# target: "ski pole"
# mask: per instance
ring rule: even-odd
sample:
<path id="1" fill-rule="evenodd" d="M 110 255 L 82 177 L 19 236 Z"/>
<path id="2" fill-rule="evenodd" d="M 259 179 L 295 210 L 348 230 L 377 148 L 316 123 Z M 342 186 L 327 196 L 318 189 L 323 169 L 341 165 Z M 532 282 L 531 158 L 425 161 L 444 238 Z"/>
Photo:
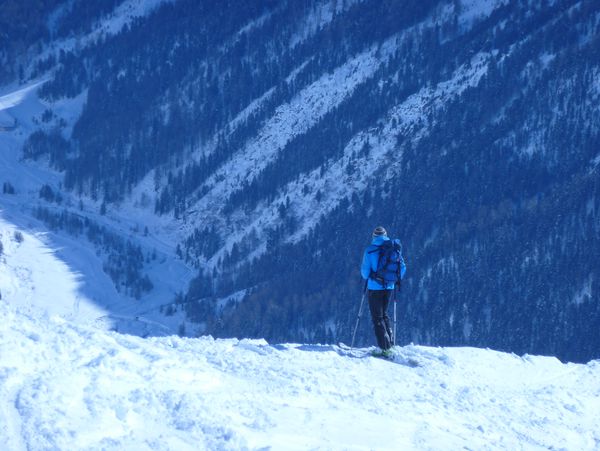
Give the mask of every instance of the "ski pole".
<path id="1" fill-rule="evenodd" d="M 361 299 L 359 310 L 354 330 L 352 337 L 351 346 L 352 349 L 354 346 L 355 338 L 360 319 L 361 318 L 364 301 L 367 289 L 367 284 L 368 280 L 366 280 L 364 285 L 363 292 Z"/>
<path id="2" fill-rule="evenodd" d="M 393 346 L 397 345 L 396 344 L 396 313 L 397 299 L 394 300 L 393 319 Z"/>
<path id="3" fill-rule="evenodd" d="M 397 315 L 397 311 L 398 293 L 401 289 L 402 285 L 401 280 L 396 283 L 396 284 L 394 288 L 394 297 L 393 304 L 394 302 L 393 319 L 393 346 L 397 345 L 396 344 L 396 333 Z"/>

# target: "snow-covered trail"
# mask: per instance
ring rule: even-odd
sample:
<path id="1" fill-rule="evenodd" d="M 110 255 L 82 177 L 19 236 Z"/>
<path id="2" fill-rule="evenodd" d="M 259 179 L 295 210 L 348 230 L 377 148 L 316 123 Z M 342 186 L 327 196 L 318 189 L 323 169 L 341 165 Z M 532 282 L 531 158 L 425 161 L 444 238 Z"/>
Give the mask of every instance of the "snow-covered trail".
<path id="1" fill-rule="evenodd" d="M 214 340 L 209 337 L 190 339 L 171 337 L 143 339 L 75 324 L 56 316 L 26 314 L 0 300 L 0 449 L 138 450 L 259 449 L 521 449 L 598 449 L 600 442 L 600 362 L 595 361 L 586 365 L 564 364 L 553 358 L 514 355 L 472 348 L 429 348 L 409 345 L 401 349 L 393 362 L 366 356 L 351 356 L 336 346 L 300 345 L 271 345 L 259 340 Z"/>

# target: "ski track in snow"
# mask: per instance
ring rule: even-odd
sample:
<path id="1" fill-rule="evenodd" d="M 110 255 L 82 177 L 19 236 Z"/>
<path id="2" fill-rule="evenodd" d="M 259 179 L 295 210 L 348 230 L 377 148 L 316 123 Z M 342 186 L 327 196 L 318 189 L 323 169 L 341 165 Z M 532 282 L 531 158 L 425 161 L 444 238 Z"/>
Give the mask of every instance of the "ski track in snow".
<path id="1" fill-rule="evenodd" d="M 564 364 L 551 357 L 519 356 L 475 348 L 430 348 L 411 345 L 399 348 L 392 362 L 368 356 L 368 349 L 351 351 L 330 345 L 270 345 L 262 340 L 214 340 L 209 337 L 190 339 L 171 337 L 146 339 L 107 332 L 68 322 L 59 317 L 24 314 L 0 300 L 0 356 L 0 428 L 2 449 L 145 450 L 250 449 L 413 449 L 593 449 L 600 444 L 600 361 L 593 361 L 586 365 Z"/>

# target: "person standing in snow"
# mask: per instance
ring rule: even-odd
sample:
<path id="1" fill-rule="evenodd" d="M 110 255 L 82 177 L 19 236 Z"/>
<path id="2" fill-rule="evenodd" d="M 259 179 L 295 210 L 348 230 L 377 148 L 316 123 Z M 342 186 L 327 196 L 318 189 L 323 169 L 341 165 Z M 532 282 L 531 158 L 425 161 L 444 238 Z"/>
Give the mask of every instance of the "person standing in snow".
<path id="1" fill-rule="evenodd" d="M 383 249 L 397 243 L 397 249 L 399 260 L 393 269 L 399 282 L 406 272 L 406 266 L 400 252 L 401 247 L 398 240 L 390 240 L 387 235 L 387 231 L 383 227 L 377 226 L 372 233 L 372 241 L 365 251 L 362 259 L 361 272 L 363 279 L 367 280 L 367 294 L 373 325 L 378 346 L 385 352 L 391 348 L 394 342 L 393 334 L 387 312 L 388 305 L 396 288 L 395 282 L 382 279 L 379 275 L 387 270 L 386 265 L 390 265 L 383 256 Z"/>

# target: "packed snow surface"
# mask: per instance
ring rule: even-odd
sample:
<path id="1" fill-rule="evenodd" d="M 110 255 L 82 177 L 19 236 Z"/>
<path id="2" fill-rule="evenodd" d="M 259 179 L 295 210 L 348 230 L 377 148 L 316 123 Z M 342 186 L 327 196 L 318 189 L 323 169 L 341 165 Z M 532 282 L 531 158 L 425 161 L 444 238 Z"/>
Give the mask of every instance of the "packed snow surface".
<path id="1" fill-rule="evenodd" d="M 475 348 L 430 348 L 410 345 L 398 349 L 392 361 L 371 357 L 367 350 L 352 351 L 331 345 L 270 345 L 261 340 L 215 340 L 210 337 L 192 339 L 169 337 L 143 339 L 70 322 L 57 315 L 24 313 L 0 300 L 0 449 L 124 450 L 273 449 L 592 449 L 600 447 L 600 362 L 566 365 L 551 357 L 519 356 Z"/>

